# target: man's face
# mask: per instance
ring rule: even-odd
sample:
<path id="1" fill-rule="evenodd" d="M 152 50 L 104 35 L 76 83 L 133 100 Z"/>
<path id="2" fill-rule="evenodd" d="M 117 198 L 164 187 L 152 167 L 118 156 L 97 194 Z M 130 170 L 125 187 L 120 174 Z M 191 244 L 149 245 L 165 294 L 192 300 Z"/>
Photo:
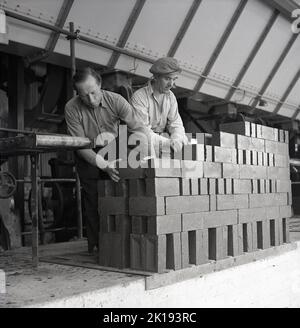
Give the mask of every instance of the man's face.
<path id="1" fill-rule="evenodd" d="M 92 76 L 88 76 L 88 78 L 84 81 L 76 84 L 76 88 L 79 96 L 83 103 L 89 107 L 91 108 L 95 108 L 99 106 L 101 99 L 102 94 L 101 89 L 101 85 L 98 84 L 96 79 Z"/>
<path id="2" fill-rule="evenodd" d="M 176 73 L 165 74 L 167 75 L 161 75 L 157 77 L 156 78 L 156 82 L 158 91 L 161 93 L 169 93 L 170 89 L 174 87 L 175 83 L 175 82 L 178 78 L 178 73 L 174 72 Z"/>

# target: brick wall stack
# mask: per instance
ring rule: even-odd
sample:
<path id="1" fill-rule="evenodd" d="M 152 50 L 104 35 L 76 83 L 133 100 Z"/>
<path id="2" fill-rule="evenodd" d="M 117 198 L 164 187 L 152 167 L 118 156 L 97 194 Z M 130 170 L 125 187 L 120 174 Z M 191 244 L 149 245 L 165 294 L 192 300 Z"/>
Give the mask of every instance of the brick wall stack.
<path id="1" fill-rule="evenodd" d="M 199 134 L 198 143 L 186 146 L 181 154 L 175 154 L 173 159 L 156 159 L 136 169 L 120 169 L 121 181 L 117 184 L 111 181 L 99 181 L 100 248 L 99 253 L 99 265 L 160 273 L 170 269 L 177 270 L 193 264 L 199 265 L 216 260 L 278 245 L 289 242 L 289 218 L 291 214 L 291 185 L 289 173 L 288 140 L 288 132 L 248 122 L 234 122 L 220 125 L 220 132 L 215 132 L 209 140 Z M 171 167 L 166 166 L 171 163 Z"/>

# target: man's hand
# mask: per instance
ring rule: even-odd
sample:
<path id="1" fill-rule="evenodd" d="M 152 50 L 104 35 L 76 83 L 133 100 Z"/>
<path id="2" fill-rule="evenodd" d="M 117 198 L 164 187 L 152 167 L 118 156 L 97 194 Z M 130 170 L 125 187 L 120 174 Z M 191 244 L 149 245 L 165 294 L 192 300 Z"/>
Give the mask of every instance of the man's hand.
<path id="1" fill-rule="evenodd" d="M 110 177 L 114 182 L 118 182 L 120 179 L 119 175 L 119 171 L 116 168 L 116 163 L 122 160 L 123 159 L 119 159 L 109 162 L 107 160 L 107 166 L 104 168 L 103 169 Z"/>
<path id="2" fill-rule="evenodd" d="M 183 143 L 181 140 L 177 139 L 171 139 L 170 144 L 171 148 L 176 152 L 178 152 L 182 149 Z"/>

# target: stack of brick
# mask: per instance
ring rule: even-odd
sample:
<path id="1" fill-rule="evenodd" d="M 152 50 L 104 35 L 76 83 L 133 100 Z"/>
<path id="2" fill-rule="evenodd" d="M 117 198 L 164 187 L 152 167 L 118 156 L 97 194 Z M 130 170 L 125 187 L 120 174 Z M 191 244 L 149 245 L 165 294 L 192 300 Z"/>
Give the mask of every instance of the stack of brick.
<path id="1" fill-rule="evenodd" d="M 193 264 L 198 265 L 216 260 L 278 245 L 289 242 L 288 220 L 291 215 L 291 186 L 289 174 L 288 132 L 247 122 L 221 124 L 219 132 L 214 133 L 209 141 L 199 134 L 196 144 L 184 146 L 183 154 L 175 154 L 173 159 L 155 159 L 136 169 L 120 169 L 121 182 L 116 184 L 111 181 L 99 181 L 100 248 L 99 253 L 99 265 L 114 267 L 156 272 L 160 273 L 170 269 L 177 270 Z"/>

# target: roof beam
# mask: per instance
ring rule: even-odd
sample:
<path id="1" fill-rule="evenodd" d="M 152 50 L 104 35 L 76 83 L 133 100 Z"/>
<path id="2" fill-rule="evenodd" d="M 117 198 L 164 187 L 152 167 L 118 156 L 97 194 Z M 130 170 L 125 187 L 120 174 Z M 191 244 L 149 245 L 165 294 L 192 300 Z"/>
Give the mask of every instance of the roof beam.
<path id="1" fill-rule="evenodd" d="M 53 52 L 59 38 L 60 34 L 59 32 L 52 31 L 46 45 L 44 50 L 42 51 L 29 56 L 25 59 L 26 64 L 28 65 L 48 57 L 49 53 Z M 64 25 L 72 7 L 74 0 L 64 0 L 60 10 L 56 21 L 55 26 L 59 28 L 63 28 Z"/>
<path id="2" fill-rule="evenodd" d="M 300 69 L 299 69 L 293 78 L 283 95 L 280 100 L 277 104 L 273 112 L 273 114 L 277 114 L 284 103 L 292 90 L 299 79 L 300 77 Z"/>
<path id="3" fill-rule="evenodd" d="M 299 106 L 292 117 L 293 120 L 295 120 L 300 112 L 300 104 Z"/>
<path id="4" fill-rule="evenodd" d="M 194 0 L 182 24 L 170 48 L 168 52 L 167 56 L 172 57 L 174 56 L 183 38 L 191 23 L 193 18 L 197 11 L 202 1 L 203 0 Z"/>
<path id="5" fill-rule="evenodd" d="M 267 89 L 276 74 L 291 48 L 297 38 L 298 34 L 293 34 L 289 41 L 288 42 L 280 56 L 273 67 L 271 71 L 260 90 L 258 93 L 259 94 L 254 100 L 251 106 L 251 108 L 252 108 L 256 107 L 259 101 Z"/>
<path id="6" fill-rule="evenodd" d="M 259 38 L 255 44 L 246 61 L 235 80 L 225 98 L 226 100 L 230 100 L 234 93 L 236 89 L 242 80 L 251 64 L 266 38 L 276 20 L 279 15 L 279 10 L 275 9 L 272 14 L 269 20 L 261 34 Z"/>
<path id="7" fill-rule="evenodd" d="M 124 47 L 135 24 L 146 1 L 147 0 L 136 0 L 136 2 L 121 34 L 119 39 L 117 43 L 117 47 Z M 120 53 L 114 51 L 108 62 L 107 66 L 111 68 L 113 68 L 116 64 L 120 56 Z"/>
<path id="8" fill-rule="evenodd" d="M 232 31 L 234 27 L 245 7 L 248 1 L 249 0 L 240 0 L 239 4 L 236 9 L 232 17 L 223 34 L 220 39 L 209 60 L 203 72 L 201 77 L 198 80 L 194 88 L 194 92 L 198 92 L 201 88 L 207 76 L 210 72 L 220 53 L 224 46 Z"/>

